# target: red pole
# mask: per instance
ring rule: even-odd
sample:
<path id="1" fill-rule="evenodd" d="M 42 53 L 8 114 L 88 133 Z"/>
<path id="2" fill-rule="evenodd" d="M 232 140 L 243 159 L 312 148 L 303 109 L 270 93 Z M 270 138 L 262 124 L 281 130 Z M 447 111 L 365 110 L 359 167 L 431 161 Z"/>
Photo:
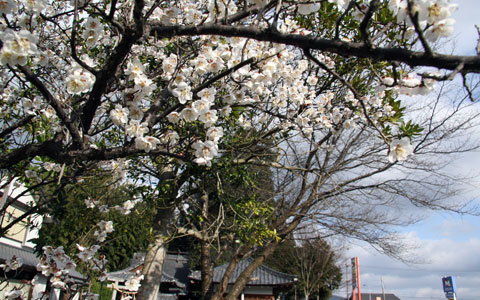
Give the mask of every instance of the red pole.
<path id="1" fill-rule="evenodd" d="M 357 255 L 356 260 L 356 268 L 357 268 L 356 272 L 357 278 L 358 294 L 358 300 L 361 300 L 361 287 L 360 278 L 359 263 L 359 259 Z"/>
<path id="2" fill-rule="evenodd" d="M 360 290 L 360 262 L 357 255 L 357 257 L 355 257 L 355 259 L 357 263 L 355 264 L 357 268 L 357 278 L 358 294 L 358 300 L 362 300 L 362 294 Z"/>

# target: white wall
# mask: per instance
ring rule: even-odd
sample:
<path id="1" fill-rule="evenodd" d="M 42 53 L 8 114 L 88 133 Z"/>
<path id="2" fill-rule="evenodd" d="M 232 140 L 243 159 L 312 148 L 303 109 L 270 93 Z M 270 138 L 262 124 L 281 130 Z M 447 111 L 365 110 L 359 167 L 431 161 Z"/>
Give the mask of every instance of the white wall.
<path id="1" fill-rule="evenodd" d="M 20 242 L 11 239 L 0 237 L 0 243 L 2 243 L 17 247 L 27 247 L 32 248 L 36 245 L 29 241 L 38 237 L 38 231 L 43 221 L 43 216 L 39 215 L 30 215 L 30 220 L 35 226 L 28 229 L 24 244 Z M 26 190 L 26 187 L 22 184 L 16 181 L 9 187 L 4 188 L 3 192 L 9 191 L 8 192 L 9 197 L 14 198 L 18 196 Z M 18 198 L 18 201 L 28 206 L 33 206 L 35 202 L 34 198 L 30 194 L 26 193 L 26 194 Z M 2 200 L 6 200 L 6 198 L 2 197 Z"/>

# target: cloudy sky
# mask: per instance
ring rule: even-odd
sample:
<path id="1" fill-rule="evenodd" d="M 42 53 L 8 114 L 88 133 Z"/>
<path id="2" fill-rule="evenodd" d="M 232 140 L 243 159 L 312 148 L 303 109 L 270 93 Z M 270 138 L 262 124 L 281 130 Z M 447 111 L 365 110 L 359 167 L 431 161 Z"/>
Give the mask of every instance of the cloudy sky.
<path id="1" fill-rule="evenodd" d="M 380 254 L 367 245 L 359 243 L 351 243 L 345 256 L 350 257 L 358 256 L 360 260 L 361 288 L 363 292 L 382 292 L 382 281 L 386 293 L 395 293 L 401 300 L 446 299 L 443 292 L 441 278 L 448 275 L 455 276 L 457 288 L 457 300 L 468 300 L 479 299 L 480 279 L 480 217 L 462 216 L 444 213 L 430 214 L 424 221 L 413 226 L 400 229 L 414 247 L 409 257 L 422 263 L 408 265 Z M 478 36 L 474 24 L 480 25 L 480 0 L 451 0 L 459 5 L 459 9 L 454 16 L 456 20 L 456 40 L 454 53 L 459 54 L 474 54 Z M 467 172 L 480 166 L 480 153 L 475 153 L 467 156 L 458 162 L 455 168 L 460 168 Z M 480 182 L 471 182 L 470 192 L 463 195 L 465 199 L 480 199 Z M 344 287 L 333 294 L 341 296 L 347 295 Z"/>

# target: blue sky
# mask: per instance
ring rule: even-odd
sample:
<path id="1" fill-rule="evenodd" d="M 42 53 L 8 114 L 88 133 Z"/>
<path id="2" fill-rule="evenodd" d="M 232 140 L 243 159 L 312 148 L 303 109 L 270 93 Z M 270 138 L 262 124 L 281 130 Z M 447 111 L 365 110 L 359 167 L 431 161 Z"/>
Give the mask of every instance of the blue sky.
<path id="1" fill-rule="evenodd" d="M 414 225 L 400 229 L 411 244 L 410 258 L 420 262 L 416 264 L 406 264 L 392 259 L 377 252 L 367 245 L 360 243 L 351 243 L 345 255 L 346 259 L 359 255 L 362 292 L 381 292 L 383 282 L 386 293 L 395 293 L 401 300 L 446 299 L 442 289 L 441 276 L 452 275 L 456 277 L 457 285 L 457 300 L 468 300 L 479 299 L 480 277 L 480 217 L 465 215 L 458 215 L 442 212 L 426 213 L 426 219 Z M 474 55 L 477 43 L 478 35 L 474 25 L 480 25 L 480 0 L 460 0 L 450 2 L 459 4 L 459 9 L 453 16 L 456 20 L 455 48 L 454 53 L 461 55 Z M 480 152 L 467 155 L 458 161 L 452 167 L 466 173 L 480 170 Z M 461 199 L 472 200 L 480 206 L 480 179 L 477 183 L 472 180 L 466 187 Z M 346 290 L 344 286 L 341 290 L 334 292 L 337 296 L 345 296 Z M 452 45 L 445 45 L 445 53 L 450 53 Z M 480 131 L 478 135 L 471 138 L 480 139 Z"/>

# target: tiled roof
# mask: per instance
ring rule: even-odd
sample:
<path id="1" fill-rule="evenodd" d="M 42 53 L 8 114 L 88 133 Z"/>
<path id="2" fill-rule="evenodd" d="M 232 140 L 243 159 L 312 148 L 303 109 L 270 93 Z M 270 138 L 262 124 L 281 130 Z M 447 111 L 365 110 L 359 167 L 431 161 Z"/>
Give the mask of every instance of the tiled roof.
<path id="1" fill-rule="evenodd" d="M 164 263 L 162 274 L 162 282 L 167 282 L 174 283 L 180 288 L 185 288 L 188 282 L 189 264 L 188 256 L 180 254 L 167 254 Z M 139 261 L 136 261 L 125 269 L 118 271 L 108 273 L 107 276 L 108 280 L 113 281 L 117 281 L 121 282 L 125 281 L 131 277 L 136 274 L 132 270 L 136 269 L 143 264 L 143 260 Z"/>
<path id="2" fill-rule="evenodd" d="M 247 284 L 247 286 L 258 285 L 282 285 L 291 284 L 296 281 L 296 276 L 288 274 L 277 271 L 263 265 L 261 265 L 252 273 L 250 281 Z M 239 276 L 247 267 L 253 260 L 252 258 L 248 258 L 240 261 L 230 279 L 229 284 L 233 284 Z M 219 283 L 223 276 L 228 265 L 228 263 L 215 268 L 214 269 L 213 283 Z M 200 271 L 195 271 L 189 277 L 195 280 L 200 280 Z"/>
<path id="3" fill-rule="evenodd" d="M 26 266 L 36 268 L 36 266 L 39 262 L 39 257 L 38 259 L 32 249 L 24 247 L 21 248 L 12 246 L 5 244 L 0 244 L 0 260 L 4 261 L 10 259 L 14 256 L 19 257 L 23 259 L 23 264 Z"/>
<path id="4" fill-rule="evenodd" d="M 36 267 L 40 260 L 31 248 L 25 247 L 20 248 L 5 244 L 0 244 L 0 261 L 4 261 L 10 259 L 14 256 L 22 258 L 24 266 L 36 269 Z M 69 276 L 79 279 L 86 279 L 83 275 L 76 271 L 71 271 Z"/>

